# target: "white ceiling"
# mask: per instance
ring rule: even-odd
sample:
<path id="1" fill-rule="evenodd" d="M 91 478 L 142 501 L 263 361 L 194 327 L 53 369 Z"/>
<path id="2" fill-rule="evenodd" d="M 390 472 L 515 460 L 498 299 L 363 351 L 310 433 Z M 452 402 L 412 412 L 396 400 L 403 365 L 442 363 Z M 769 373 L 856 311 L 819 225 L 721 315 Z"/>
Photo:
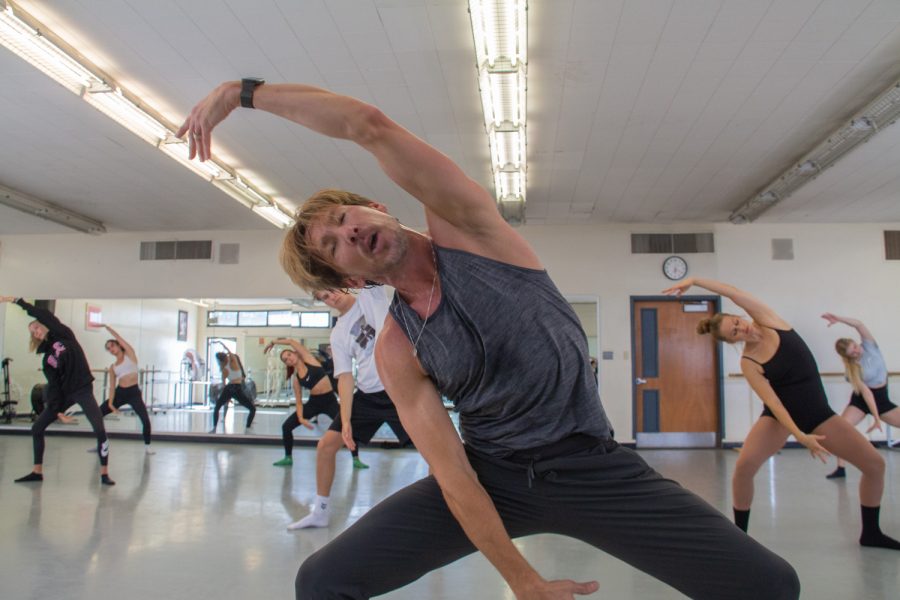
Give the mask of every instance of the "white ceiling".
<path id="1" fill-rule="evenodd" d="M 900 0 L 529 0 L 528 221 L 532 223 L 719 221 L 900 76 Z M 448 154 L 476 179 L 491 187 L 488 146 L 483 129 L 466 0 L 19 0 L 21 6 L 176 123 L 216 84 L 248 75 L 320 85 L 373 102 L 407 128 Z M 103 221 L 111 231 L 265 229 L 272 226 L 105 117 L 7 51 L 0 48 L 0 128 L 0 183 Z M 214 150 L 291 207 L 321 187 L 344 187 L 386 202 L 405 223 L 422 226 L 419 206 L 386 178 L 367 154 L 346 142 L 329 140 L 261 113 L 239 109 L 218 129 Z M 900 127 L 890 127 L 766 215 L 763 219 L 814 222 L 900 221 Z M 0 207 L 0 234 L 55 232 L 61 227 Z"/>

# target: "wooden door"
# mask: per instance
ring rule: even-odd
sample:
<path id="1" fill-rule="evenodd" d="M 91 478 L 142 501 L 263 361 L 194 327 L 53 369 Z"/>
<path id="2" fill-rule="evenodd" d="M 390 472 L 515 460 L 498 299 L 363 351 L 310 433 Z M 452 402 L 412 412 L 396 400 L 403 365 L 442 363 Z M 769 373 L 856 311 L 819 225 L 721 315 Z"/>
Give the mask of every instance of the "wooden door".
<path id="1" fill-rule="evenodd" d="M 667 298 L 663 299 L 632 299 L 632 335 L 634 347 L 633 374 L 635 437 L 639 434 L 698 433 L 712 434 L 703 438 L 713 440 L 712 444 L 684 442 L 675 445 L 717 445 L 720 439 L 720 378 L 718 349 L 711 335 L 697 335 L 696 328 L 699 321 L 714 314 L 716 310 L 716 302 L 710 299 Z"/>

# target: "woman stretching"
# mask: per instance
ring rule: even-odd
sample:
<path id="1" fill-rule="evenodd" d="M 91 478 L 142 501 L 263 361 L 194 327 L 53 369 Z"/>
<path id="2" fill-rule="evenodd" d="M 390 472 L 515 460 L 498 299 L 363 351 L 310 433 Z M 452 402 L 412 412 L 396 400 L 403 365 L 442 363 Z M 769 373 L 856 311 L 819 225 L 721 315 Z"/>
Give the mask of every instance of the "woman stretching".
<path id="1" fill-rule="evenodd" d="M 265 349 L 266 353 L 275 345 L 290 345 L 280 352 L 280 359 L 288 368 L 295 370 L 291 379 L 297 408 L 282 423 L 282 436 L 286 457 L 272 464 L 276 466 L 289 466 L 293 465 L 292 452 L 294 443 L 293 430 L 300 425 L 312 430 L 314 425 L 308 420 L 323 413 L 333 420 L 341 411 L 331 382 L 323 366 L 306 347 L 295 340 L 283 338 L 271 342 Z M 369 467 L 358 458 L 358 447 L 352 450 L 354 469 L 365 469 Z M 305 406 L 302 400 L 302 388 L 309 389 L 309 398 Z"/>
<path id="2" fill-rule="evenodd" d="M 895 427 L 900 427 L 900 409 L 888 398 L 888 371 L 882 354 L 872 334 L 860 320 L 844 317 L 840 317 L 830 313 L 826 313 L 821 316 L 827 321 L 829 327 L 837 323 L 842 323 L 856 329 L 861 338 L 861 343 L 849 338 L 839 338 L 834 347 L 843 360 L 846 376 L 853 389 L 850 401 L 841 416 L 855 427 L 869 414 L 873 415 L 874 423 L 868 428 L 867 433 L 876 429 L 881 430 L 881 420 Z M 844 461 L 839 458 L 837 469 L 826 477 L 830 479 L 845 477 Z"/>
<path id="3" fill-rule="evenodd" d="M 749 432 L 737 461 L 732 481 L 735 523 L 746 532 L 753 493 L 753 477 L 764 462 L 781 448 L 791 434 L 816 457 L 824 461 L 830 452 L 842 457 L 862 471 L 859 489 L 862 517 L 861 545 L 900 550 L 900 543 L 882 533 L 879 524 L 879 512 L 884 483 L 885 462 L 864 436 L 846 421 L 835 414 L 829 406 L 814 357 L 795 330 L 769 307 L 749 294 L 730 285 L 707 279 L 689 278 L 663 292 L 679 296 L 694 285 L 726 297 L 748 313 L 752 320 L 722 313 L 698 323 L 698 334 L 710 333 L 718 340 L 729 343 L 744 342 L 741 364 L 742 372 L 753 390 L 765 404 L 762 415 Z"/>
<path id="4" fill-rule="evenodd" d="M 32 427 L 34 462 L 33 471 L 15 482 L 39 482 L 43 480 L 42 469 L 44 446 L 44 433 L 47 427 L 71 406 L 79 403 L 97 438 L 97 449 L 101 467 L 101 482 L 106 485 L 114 485 L 108 474 L 109 443 L 103 424 L 101 414 L 93 394 L 93 377 L 83 351 L 70 328 L 61 323 L 50 311 L 35 307 L 21 298 L 9 297 L 0 297 L 0 302 L 15 302 L 35 319 L 28 326 L 31 336 L 30 349 L 43 355 L 42 367 L 47 380 L 45 406 Z"/>
<path id="5" fill-rule="evenodd" d="M 116 360 L 109 368 L 108 401 L 101 406 L 101 412 L 104 417 L 112 412 L 117 412 L 120 407 L 126 404 L 130 405 L 141 421 L 143 430 L 143 437 L 146 454 L 155 454 L 151 449 L 151 424 L 138 382 L 138 361 L 133 347 L 108 325 L 103 325 L 113 338 L 106 341 L 105 347 L 108 352 L 114 356 Z"/>
<path id="6" fill-rule="evenodd" d="M 209 433 L 216 433 L 220 409 L 224 406 L 225 410 L 222 417 L 227 413 L 227 401 L 234 399 L 249 410 L 245 428 L 251 428 L 256 409 L 251 400 L 247 396 L 243 388 L 245 373 L 240 358 L 225 347 L 226 352 L 216 352 L 216 358 L 221 370 L 224 386 L 216 402 L 214 411 L 213 426 Z"/>

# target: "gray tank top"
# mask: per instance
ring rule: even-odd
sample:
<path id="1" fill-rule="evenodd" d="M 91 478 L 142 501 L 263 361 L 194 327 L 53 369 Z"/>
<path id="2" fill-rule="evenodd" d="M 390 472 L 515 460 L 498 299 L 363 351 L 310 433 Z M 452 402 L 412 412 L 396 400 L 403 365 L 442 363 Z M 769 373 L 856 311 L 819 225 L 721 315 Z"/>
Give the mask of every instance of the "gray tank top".
<path id="1" fill-rule="evenodd" d="M 590 365 L 586 336 L 575 313 L 545 271 L 517 267 L 463 251 L 435 247 L 442 292 L 440 305 L 428 320 L 417 346 L 419 360 L 439 391 L 452 402 L 459 413 L 462 438 L 469 446 L 501 458 L 517 451 L 550 444 L 578 432 L 605 439 L 611 435 Z M 390 312 L 412 343 L 422 329 L 422 319 L 395 293 Z"/>

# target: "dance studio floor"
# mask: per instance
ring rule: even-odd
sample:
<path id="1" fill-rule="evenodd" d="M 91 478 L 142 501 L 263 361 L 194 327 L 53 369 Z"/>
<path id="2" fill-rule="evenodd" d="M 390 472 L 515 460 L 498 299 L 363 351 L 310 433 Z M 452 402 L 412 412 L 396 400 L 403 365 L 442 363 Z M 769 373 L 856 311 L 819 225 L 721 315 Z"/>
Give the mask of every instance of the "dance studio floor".
<path id="1" fill-rule="evenodd" d="M 3 573 L 0 595 L 4 600 L 199 599 L 293 599 L 293 578 L 300 562 L 394 490 L 425 475 L 427 468 L 415 450 L 364 449 L 362 456 L 372 469 L 354 472 L 347 452 L 339 455 L 333 495 L 334 515 L 330 529 L 287 532 L 284 525 L 306 514 L 314 493 L 314 448 L 297 447 L 292 470 L 269 466 L 282 455 L 274 446 L 154 442 L 157 455 L 145 457 L 140 441 L 113 440 L 111 474 L 119 484 L 112 488 L 100 488 L 95 455 L 86 453 L 90 438 L 48 436 L 44 484 L 14 484 L 13 479 L 28 472 L 32 461 L 30 437 L 0 434 L 0 563 Z M 804 597 L 825 600 L 897 599 L 900 595 L 900 553 L 858 547 L 858 473 L 852 471 L 845 482 L 825 481 L 826 468 L 802 450 L 785 450 L 766 465 L 757 478 L 757 496 L 751 519 L 752 535 L 790 561 L 800 573 Z M 646 600 L 683 597 L 670 588 L 581 543 L 556 536 L 534 536 L 517 544 L 546 577 L 599 580 L 601 588 L 595 598 Z M 729 450 L 668 451 L 642 451 L 649 463 L 730 514 L 729 479 L 737 454 Z M 475 554 L 386 597 L 397 600 L 513 599 L 500 578 L 483 557 Z M 900 536 L 900 452 L 881 450 L 888 464 L 882 523 L 887 533 Z"/>

